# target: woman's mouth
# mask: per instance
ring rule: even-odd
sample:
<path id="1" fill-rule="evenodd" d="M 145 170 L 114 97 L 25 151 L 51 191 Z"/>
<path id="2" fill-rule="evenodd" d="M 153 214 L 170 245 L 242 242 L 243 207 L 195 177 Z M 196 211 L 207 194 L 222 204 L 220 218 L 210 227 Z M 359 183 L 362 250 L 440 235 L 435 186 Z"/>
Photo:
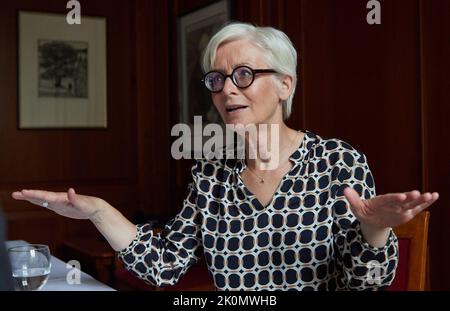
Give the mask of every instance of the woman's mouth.
<path id="1" fill-rule="evenodd" d="M 236 114 L 241 112 L 248 108 L 248 106 L 240 105 L 234 105 L 232 106 L 227 106 L 226 109 L 227 114 Z"/>

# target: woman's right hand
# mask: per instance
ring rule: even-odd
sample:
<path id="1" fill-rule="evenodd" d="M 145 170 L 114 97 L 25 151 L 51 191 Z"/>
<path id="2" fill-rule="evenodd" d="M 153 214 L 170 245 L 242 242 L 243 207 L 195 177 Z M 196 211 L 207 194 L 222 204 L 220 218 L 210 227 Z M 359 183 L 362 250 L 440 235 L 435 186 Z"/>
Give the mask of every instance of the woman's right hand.
<path id="1" fill-rule="evenodd" d="M 136 226 L 129 221 L 117 210 L 100 198 L 76 194 L 74 189 L 70 188 L 67 192 L 53 192 L 38 190 L 25 190 L 13 192 L 12 197 L 18 200 L 25 200 L 36 205 L 43 206 L 63 216 L 76 219 L 89 219 L 97 228 L 110 244 L 114 250 L 119 251 L 127 247 L 133 240 L 136 236 L 137 232 Z"/>
<path id="2" fill-rule="evenodd" d="M 70 188 L 67 192 L 53 192 L 38 190 L 25 190 L 13 192 L 12 197 L 18 200 L 25 200 L 33 204 L 45 207 L 63 216 L 75 219 L 90 219 L 97 214 L 97 213 L 106 202 L 100 198 L 76 194 L 74 189 Z"/>

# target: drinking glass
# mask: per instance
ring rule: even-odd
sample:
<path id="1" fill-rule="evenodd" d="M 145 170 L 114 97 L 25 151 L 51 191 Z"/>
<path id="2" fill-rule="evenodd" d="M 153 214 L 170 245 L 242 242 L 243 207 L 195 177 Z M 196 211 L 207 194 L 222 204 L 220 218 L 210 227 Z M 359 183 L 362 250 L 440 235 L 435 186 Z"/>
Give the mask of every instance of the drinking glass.
<path id="1" fill-rule="evenodd" d="M 39 244 L 31 244 L 27 245 L 13 247 L 8 249 L 10 259 L 12 268 L 13 279 L 15 290 L 20 291 L 38 291 L 47 283 L 51 269 L 51 257 L 49 248 L 47 245 Z"/>

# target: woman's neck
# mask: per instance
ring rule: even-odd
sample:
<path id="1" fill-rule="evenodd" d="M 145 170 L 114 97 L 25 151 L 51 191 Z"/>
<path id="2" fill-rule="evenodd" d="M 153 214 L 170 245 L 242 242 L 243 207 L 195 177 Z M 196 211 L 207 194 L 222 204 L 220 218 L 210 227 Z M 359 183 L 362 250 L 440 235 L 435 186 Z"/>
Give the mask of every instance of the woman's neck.
<path id="1" fill-rule="evenodd" d="M 246 135 L 245 137 L 246 157 L 247 165 L 250 169 L 257 170 L 271 170 L 276 169 L 285 163 L 295 148 L 298 137 L 298 132 L 288 127 L 283 123 L 279 124 L 273 124 L 265 126 L 257 125 L 256 128 L 256 135 Z"/>

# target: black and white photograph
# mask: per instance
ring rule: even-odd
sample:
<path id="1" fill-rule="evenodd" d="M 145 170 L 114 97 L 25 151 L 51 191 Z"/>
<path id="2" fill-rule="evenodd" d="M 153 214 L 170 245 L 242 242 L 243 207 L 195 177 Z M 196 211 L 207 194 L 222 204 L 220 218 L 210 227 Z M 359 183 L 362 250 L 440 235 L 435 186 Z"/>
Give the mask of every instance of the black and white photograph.
<path id="1" fill-rule="evenodd" d="M 18 11 L 18 44 L 17 48 L 18 66 L 18 99 L 19 129 L 74 128 L 107 128 L 107 60 L 106 19 L 102 17 L 84 16 L 81 25 L 72 25 L 67 22 L 65 14 L 57 14 L 45 12 L 27 11 Z"/>
<path id="2" fill-rule="evenodd" d="M 39 40 L 38 47 L 39 51 L 38 55 L 39 59 L 39 97 L 63 97 L 84 98 L 88 98 L 88 78 L 87 74 L 88 68 L 88 42 L 79 42 L 48 40 Z"/>

